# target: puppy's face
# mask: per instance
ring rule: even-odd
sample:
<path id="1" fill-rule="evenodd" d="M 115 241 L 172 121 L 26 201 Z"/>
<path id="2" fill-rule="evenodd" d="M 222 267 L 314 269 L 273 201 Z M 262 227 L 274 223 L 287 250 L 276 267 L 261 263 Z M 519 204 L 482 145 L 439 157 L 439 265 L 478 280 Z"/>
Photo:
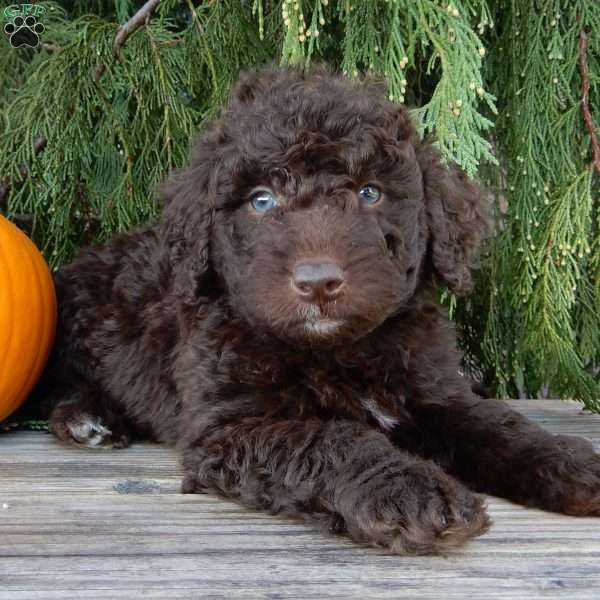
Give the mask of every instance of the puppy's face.
<path id="1" fill-rule="evenodd" d="M 392 114 L 363 97 L 363 107 L 355 98 L 343 97 L 326 78 L 313 90 L 297 89 L 308 96 L 283 109 L 279 95 L 253 96 L 237 123 L 238 135 L 249 144 L 241 153 L 235 171 L 218 202 L 213 238 L 213 263 L 226 281 L 232 306 L 256 326 L 266 327 L 280 336 L 317 343 L 335 343 L 365 335 L 404 305 L 414 292 L 426 250 L 427 231 L 424 211 L 422 179 L 412 143 L 396 139 L 389 130 L 397 132 L 397 110 Z M 253 114 L 259 105 L 263 120 Z"/>
<path id="2" fill-rule="evenodd" d="M 215 261 L 227 283 L 231 304 L 253 324 L 265 326 L 282 336 L 305 339 L 315 343 L 336 341 L 361 336 L 374 328 L 399 309 L 414 293 L 426 246 L 426 232 L 419 170 L 401 169 L 397 163 L 387 169 L 374 156 L 362 166 L 361 173 L 352 173 L 342 161 L 337 169 L 319 163 L 314 155 L 307 164 L 279 168 L 277 172 L 245 172 L 231 199 L 236 201 L 216 214 L 214 252 L 221 259 Z M 334 144 L 325 154 L 329 162 L 337 148 Z M 356 152 L 364 147 L 357 141 Z M 407 148 L 407 161 L 411 159 Z"/>
<path id="3" fill-rule="evenodd" d="M 472 235 L 461 224 L 454 232 L 452 222 L 458 213 L 473 231 L 481 229 L 476 193 L 465 205 L 452 206 L 456 195 L 432 198 L 440 206 L 429 207 L 425 169 L 430 166 L 430 182 L 440 182 L 431 189 L 448 191 L 452 182 L 441 181 L 448 174 L 431 149 L 420 142 L 404 110 L 387 101 L 381 84 L 370 82 L 354 82 L 319 71 L 306 76 L 294 71 L 274 70 L 248 76 L 239 83 L 224 114 L 201 139 L 195 162 L 173 193 L 176 200 L 165 212 L 166 221 L 179 219 L 183 236 L 203 238 L 206 234 L 190 205 L 205 186 L 210 203 L 210 229 L 207 244 L 190 243 L 186 252 L 210 254 L 209 264 L 222 280 L 230 306 L 256 329 L 265 329 L 292 342 L 328 345 L 339 344 L 364 336 L 406 305 L 429 276 L 430 263 L 437 263 L 445 279 L 456 288 L 468 281 L 468 251 L 477 244 L 479 233 Z"/>

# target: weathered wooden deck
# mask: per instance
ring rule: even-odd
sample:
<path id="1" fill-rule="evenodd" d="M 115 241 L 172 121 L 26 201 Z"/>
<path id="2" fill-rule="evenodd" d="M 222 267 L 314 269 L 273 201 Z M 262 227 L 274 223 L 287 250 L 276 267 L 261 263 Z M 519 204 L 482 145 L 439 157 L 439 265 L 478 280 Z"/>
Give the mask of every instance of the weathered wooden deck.
<path id="1" fill-rule="evenodd" d="M 297 599 L 355 598 L 365 600 L 384 598 L 416 598 L 420 600 L 487 599 L 600 599 L 600 519 L 576 519 L 524 508 L 490 497 L 489 507 L 494 523 L 489 533 L 446 557 L 394 557 L 374 549 L 358 547 L 342 538 L 326 537 L 307 526 L 246 510 L 235 504 L 209 496 L 180 495 L 180 471 L 174 453 L 157 445 L 139 444 L 129 449 L 109 451 L 79 450 L 61 447 L 49 434 L 34 432 L 0 432 L 0 600 L 87 598 L 102 599 L 242 598 Z M 600 416 L 584 414 L 577 404 L 556 401 L 514 401 L 513 405 L 552 431 L 584 435 L 600 445 Z"/>

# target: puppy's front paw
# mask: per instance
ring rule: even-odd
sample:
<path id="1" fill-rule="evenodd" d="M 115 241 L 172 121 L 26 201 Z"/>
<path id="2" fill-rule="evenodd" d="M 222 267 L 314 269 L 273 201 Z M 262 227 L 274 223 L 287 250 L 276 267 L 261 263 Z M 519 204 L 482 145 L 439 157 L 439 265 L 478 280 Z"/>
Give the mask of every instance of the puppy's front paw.
<path id="1" fill-rule="evenodd" d="M 98 415 L 92 414 L 87 407 L 82 407 L 76 402 L 65 402 L 58 405 L 54 410 L 49 421 L 49 429 L 57 437 L 63 441 L 79 447 L 96 448 L 124 448 L 129 445 L 132 435 L 125 423 L 115 420 L 111 424 Z"/>
<path id="2" fill-rule="evenodd" d="M 184 476 L 181 488 L 181 492 L 185 494 L 190 494 L 194 493 L 199 494 L 206 493 L 210 487 L 216 488 L 220 487 L 216 483 L 219 478 L 218 474 L 221 470 L 222 460 L 222 456 L 218 453 L 213 454 L 208 450 L 201 447 L 191 447 L 184 451 L 182 459 L 182 464 L 184 472 Z M 214 482 L 211 487 L 208 482 Z"/>
<path id="3" fill-rule="evenodd" d="M 537 486 L 539 495 L 539 504 L 545 509 L 576 516 L 600 516 L 600 455 L 594 449 L 591 443 L 582 438 L 565 435 L 558 435 L 554 437 L 555 446 L 539 456 L 535 464 L 535 474 L 542 483 Z"/>
<path id="4" fill-rule="evenodd" d="M 391 469 L 355 488 L 342 490 L 341 494 L 347 496 L 338 498 L 349 535 L 355 540 L 372 545 L 385 547 L 398 554 L 420 554 L 438 552 L 463 544 L 468 540 L 485 532 L 490 524 L 482 498 L 472 493 L 458 482 L 427 463 L 414 465 L 396 474 Z"/>

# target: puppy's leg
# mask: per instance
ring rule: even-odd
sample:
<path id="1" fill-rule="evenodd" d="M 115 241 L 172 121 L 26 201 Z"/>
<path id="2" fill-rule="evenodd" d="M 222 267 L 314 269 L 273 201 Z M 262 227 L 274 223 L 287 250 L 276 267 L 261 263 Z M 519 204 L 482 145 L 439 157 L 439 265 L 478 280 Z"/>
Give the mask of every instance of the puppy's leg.
<path id="1" fill-rule="evenodd" d="M 128 446 L 133 436 L 132 428 L 129 422 L 113 403 L 108 403 L 98 390 L 89 385 L 83 385 L 76 388 L 68 387 L 53 404 L 49 417 L 49 430 L 63 441 L 80 447 L 99 448 L 123 448 Z"/>
<path id="2" fill-rule="evenodd" d="M 247 419 L 204 430 L 181 444 L 185 474 L 182 492 L 191 493 L 212 490 L 239 500 L 246 505 L 301 518 L 318 523 L 330 531 L 345 532 L 356 541 L 387 548 L 396 553 L 425 553 L 458 545 L 485 531 L 489 522 L 481 499 L 446 474 L 435 464 L 396 449 L 382 433 L 355 422 L 310 420 L 282 421 Z"/>
<path id="3" fill-rule="evenodd" d="M 423 400 L 414 404 L 413 413 L 418 419 L 419 427 L 445 446 L 444 453 L 435 459 L 447 464 L 451 472 L 470 484 L 476 490 L 502 496 L 524 504 L 573 515 L 600 515 L 600 456 L 588 441 L 574 436 L 554 435 L 546 431 L 499 400 L 486 400 L 471 395 L 467 392 L 464 397 L 455 397 L 442 400 Z"/>
<path id="4" fill-rule="evenodd" d="M 72 315 L 74 304 L 59 294 L 59 301 L 61 309 L 56 341 L 46 369 L 33 395 L 32 403 L 36 405 L 42 418 L 48 419 L 50 431 L 62 441 L 81 447 L 100 448 L 120 448 L 128 446 L 134 430 L 121 405 L 102 389 L 92 366 L 94 362 L 89 355 L 85 347 L 84 336 L 79 333 L 77 323 Z M 62 286 L 56 285 L 59 292 Z"/>

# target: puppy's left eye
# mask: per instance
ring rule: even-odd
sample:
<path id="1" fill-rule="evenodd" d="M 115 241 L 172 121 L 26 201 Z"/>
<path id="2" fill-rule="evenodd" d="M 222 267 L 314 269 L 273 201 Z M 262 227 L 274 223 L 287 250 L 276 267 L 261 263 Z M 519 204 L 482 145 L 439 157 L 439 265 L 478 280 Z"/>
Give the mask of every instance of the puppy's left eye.
<path id="1" fill-rule="evenodd" d="M 377 204 L 381 199 L 383 194 L 381 190 L 376 186 L 372 184 L 368 184 L 363 186 L 359 189 L 358 194 L 360 198 L 365 204 L 372 205 Z"/>
<path id="2" fill-rule="evenodd" d="M 252 207 L 258 212 L 263 213 L 279 205 L 279 203 L 272 192 L 266 189 L 260 189 L 252 193 L 250 199 Z"/>

